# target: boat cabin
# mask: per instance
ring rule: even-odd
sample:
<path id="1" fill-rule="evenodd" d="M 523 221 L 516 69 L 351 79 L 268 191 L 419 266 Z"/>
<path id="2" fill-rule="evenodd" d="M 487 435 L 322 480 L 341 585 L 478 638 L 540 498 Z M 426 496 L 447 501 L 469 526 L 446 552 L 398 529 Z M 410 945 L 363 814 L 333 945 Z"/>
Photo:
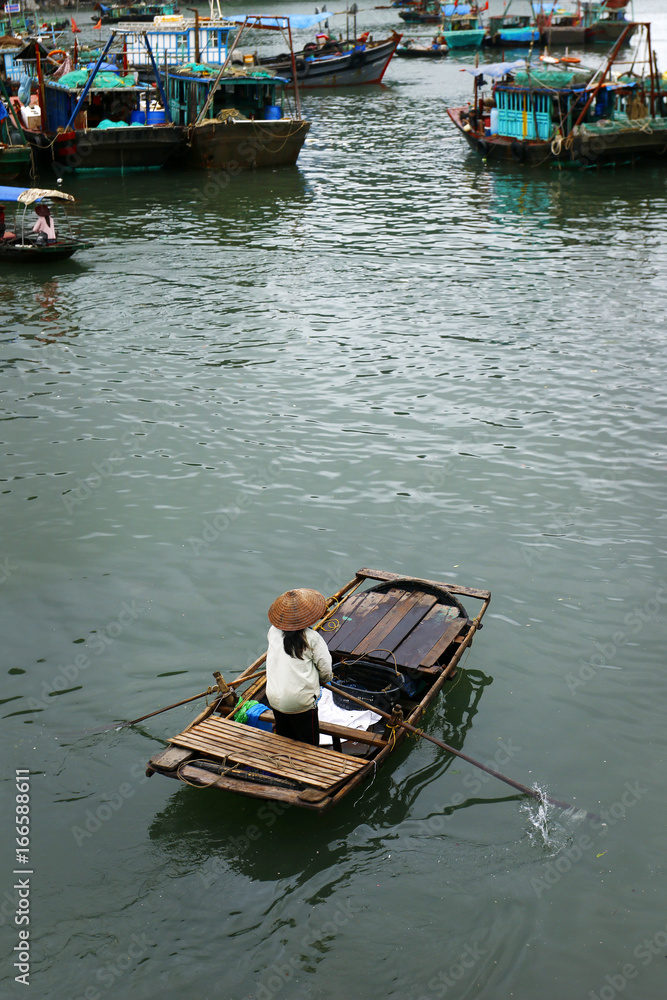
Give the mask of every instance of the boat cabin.
<path id="1" fill-rule="evenodd" d="M 242 76 L 238 71 L 225 73 L 221 78 L 206 113 L 205 120 L 216 119 L 225 112 L 237 111 L 234 117 L 252 119 L 278 119 L 283 117 L 284 88 L 286 81 L 259 67 L 249 67 Z M 197 64 L 189 64 L 170 71 L 163 78 L 172 119 L 176 125 L 190 125 L 197 121 L 206 104 L 211 90 L 219 74 L 219 68 Z"/>
<path id="2" fill-rule="evenodd" d="M 516 71 L 511 81 L 503 81 L 493 86 L 493 107 L 489 110 L 484 134 L 504 136 L 520 140 L 549 140 L 558 135 L 566 136 L 571 133 L 593 92 L 589 85 L 593 71 L 578 69 L 547 68 Z M 616 82 L 604 84 L 588 107 L 581 123 L 588 129 L 598 126 L 600 130 L 609 132 L 631 120 L 646 117 L 648 110 L 637 79 L 620 79 Z"/>
<path id="3" fill-rule="evenodd" d="M 237 30 L 237 26 L 221 20 L 187 19 L 181 16 L 159 17 L 139 35 L 133 25 L 121 23 L 112 29 L 112 34 L 123 39 L 124 51 L 128 65 L 141 68 L 151 66 L 150 55 L 145 42 L 147 41 L 159 67 L 176 66 L 194 62 L 220 66 L 225 62 L 228 52 L 228 39 L 230 32 Z"/>
<path id="4" fill-rule="evenodd" d="M 117 125 L 145 124 L 144 114 L 147 98 L 150 106 L 151 92 L 146 85 L 138 85 L 134 73 L 123 75 L 108 64 L 108 69 L 99 71 L 90 87 L 84 104 L 80 109 L 73 124 L 76 129 L 95 128 L 110 128 Z M 85 70 L 76 70 L 56 80 L 47 80 L 44 84 L 46 123 L 42 123 L 42 128 L 54 131 L 67 126 L 88 81 L 89 73 Z M 160 120 L 164 122 L 164 112 Z"/>

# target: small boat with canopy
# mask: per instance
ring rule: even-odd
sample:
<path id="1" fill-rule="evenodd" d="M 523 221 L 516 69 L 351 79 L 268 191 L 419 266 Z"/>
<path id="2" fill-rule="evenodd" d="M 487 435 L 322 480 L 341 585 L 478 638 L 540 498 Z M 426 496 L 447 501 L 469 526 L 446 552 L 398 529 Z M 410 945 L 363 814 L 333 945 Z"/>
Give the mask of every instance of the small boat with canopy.
<path id="1" fill-rule="evenodd" d="M 0 259 L 4 262 L 19 262 L 56 261 L 69 258 L 78 251 L 91 248 L 94 244 L 81 238 L 73 232 L 64 206 L 75 201 L 73 196 L 62 191 L 46 189 L 0 186 Z M 13 220 L 8 219 L 6 208 L 8 204 L 15 206 Z M 31 208 L 35 215 L 27 214 Z M 55 210 L 56 205 L 60 207 L 60 211 Z"/>

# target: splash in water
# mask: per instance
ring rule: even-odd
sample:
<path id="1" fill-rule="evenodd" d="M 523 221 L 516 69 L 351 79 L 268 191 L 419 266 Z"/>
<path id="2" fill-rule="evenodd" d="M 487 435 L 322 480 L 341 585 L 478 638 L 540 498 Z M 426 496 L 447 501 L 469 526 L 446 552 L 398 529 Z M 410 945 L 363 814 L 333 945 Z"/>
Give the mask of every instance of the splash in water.
<path id="1" fill-rule="evenodd" d="M 549 801 L 546 789 L 534 784 L 533 789 L 538 797 L 522 804 L 521 810 L 528 819 L 529 827 L 528 834 L 532 844 L 546 849 L 554 855 L 568 845 L 574 835 L 573 828 L 590 815 L 586 810 L 572 806 L 564 810 Z"/>

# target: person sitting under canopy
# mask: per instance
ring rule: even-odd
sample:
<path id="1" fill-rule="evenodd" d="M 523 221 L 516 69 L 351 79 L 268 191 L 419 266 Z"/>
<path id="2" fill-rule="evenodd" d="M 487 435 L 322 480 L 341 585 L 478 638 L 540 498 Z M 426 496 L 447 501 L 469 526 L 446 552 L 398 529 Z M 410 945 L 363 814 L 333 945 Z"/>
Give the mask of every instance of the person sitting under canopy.
<path id="1" fill-rule="evenodd" d="M 40 234 L 41 233 L 45 234 L 47 242 L 55 242 L 56 238 L 55 223 L 51 216 L 48 206 L 44 204 L 36 204 L 35 211 L 38 217 L 32 231 L 34 233 Z"/>

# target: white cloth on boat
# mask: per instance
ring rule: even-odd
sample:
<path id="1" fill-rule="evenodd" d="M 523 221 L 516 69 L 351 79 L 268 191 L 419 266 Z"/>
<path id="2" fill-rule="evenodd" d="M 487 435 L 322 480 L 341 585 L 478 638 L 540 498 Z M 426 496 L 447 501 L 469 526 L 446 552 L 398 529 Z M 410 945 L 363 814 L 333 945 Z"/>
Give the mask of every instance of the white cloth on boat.
<path id="1" fill-rule="evenodd" d="M 285 651 L 283 641 L 283 631 L 271 625 L 268 634 L 268 647 L 266 663 L 266 696 L 272 708 L 287 714 L 295 714 L 315 709 L 320 690 L 320 683 L 326 683 L 333 678 L 332 667 L 332 658 L 326 643 L 320 634 L 309 628 L 305 629 L 305 635 L 308 647 L 302 659 L 289 656 Z"/>
<path id="2" fill-rule="evenodd" d="M 334 703 L 332 691 L 324 689 L 318 704 L 318 715 L 320 723 L 326 722 L 355 729 L 366 730 L 382 717 L 368 710 L 356 709 L 351 711 L 340 708 Z M 333 737 L 321 732 L 320 737 L 320 745 L 332 745 Z"/>

